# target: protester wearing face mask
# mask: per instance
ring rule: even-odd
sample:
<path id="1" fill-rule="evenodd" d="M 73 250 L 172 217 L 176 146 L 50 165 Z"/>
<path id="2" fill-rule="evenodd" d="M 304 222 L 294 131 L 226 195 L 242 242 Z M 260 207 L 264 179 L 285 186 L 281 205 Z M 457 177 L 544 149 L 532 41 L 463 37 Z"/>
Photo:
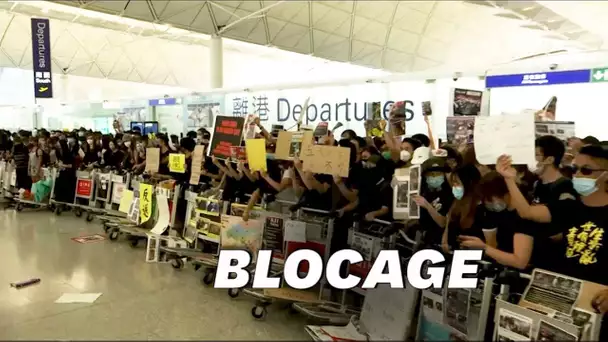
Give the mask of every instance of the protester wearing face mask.
<path id="1" fill-rule="evenodd" d="M 608 178 L 608 151 L 600 146 L 591 145 L 583 147 L 575 157 L 573 167 L 575 171 L 573 179 L 573 186 L 580 196 L 580 200 L 567 199 L 555 201 L 546 205 L 528 205 L 514 182 L 514 171 L 510 164 L 510 159 L 507 155 L 499 158 L 497 164 L 497 169 L 505 178 L 514 205 L 521 216 L 538 222 L 551 223 L 559 227 L 564 236 L 561 246 L 561 258 L 555 262 L 559 265 L 559 273 L 608 286 L 608 249 L 605 230 L 608 225 L 608 195 L 606 182 Z M 596 293 L 591 305 L 598 311 L 605 314 L 608 310 L 608 289 Z M 608 333 L 608 321 L 604 318 L 599 339 L 604 341 Z"/>
<path id="2" fill-rule="evenodd" d="M 385 178 L 385 172 L 381 166 L 383 159 L 375 148 L 371 147 L 366 147 L 362 153 L 363 165 L 362 176 L 362 183 L 359 190 L 358 197 L 359 203 L 358 210 L 366 221 L 372 221 L 375 219 L 390 220 L 392 205 L 392 189 L 390 185 L 390 178 Z"/>
<path id="3" fill-rule="evenodd" d="M 99 152 L 95 144 L 94 138 L 91 134 L 86 137 L 86 144 L 83 145 L 82 148 L 84 152 L 83 163 L 86 166 L 94 165 L 99 163 L 100 159 L 98 153 Z"/>
<path id="4" fill-rule="evenodd" d="M 485 237 L 481 227 L 476 224 L 480 219 L 481 210 L 477 210 L 481 202 L 481 196 L 479 192 L 480 173 L 474 165 L 466 165 L 459 168 L 452 173 L 450 177 L 450 183 L 452 187 L 452 193 L 455 199 L 448 213 L 446 228 L 443 233 L 442 242 L 442 249 L 446 252 L 450 252 L 451 250 L 458 249 L 459 245 L 456 238 L 461 235 L 473 236 L 485 241 Z"/>
<path id="5" fill-rule="evenodd" d="M 421 208 L 420 223 L 425 233 L 425 241 L 430 244 L 440 244 L 446 222 L 446 217 L 454 200 L 451 188 L 446 178 L 446 174 L 449 169 L 446 164 L 444 158 L 435 157 L 429 159 L 422 164 L 422 187 L 421 196 L 416 196 L 414 199 Z"/>
<path id="6" fill-rule="evenodd" d="M 408 163 L 411 159 L 416 149 L 422 146 L 422 145 L 418 140 L 411 138 L 404 138 L 402 141 L 401 145 L 400 160 L 406 163 Z"/>
<path id="7" fill-rule="evenodd" d="M 520 218 L 512 204 L 511 198 L 503 177 L 495 171 L 491 171 L 483 177 L 480 183 L 480 188 L 485 209 L 484 216 L 477 225 L 483 227 L 488 244 L 478 237 L 464 235 L 458 236 L 461 247 L 484 250 L 486 255 L 500 264 L 522 270 L 527 268 L 531 259 L 534 240 L 532 222 Z"/>

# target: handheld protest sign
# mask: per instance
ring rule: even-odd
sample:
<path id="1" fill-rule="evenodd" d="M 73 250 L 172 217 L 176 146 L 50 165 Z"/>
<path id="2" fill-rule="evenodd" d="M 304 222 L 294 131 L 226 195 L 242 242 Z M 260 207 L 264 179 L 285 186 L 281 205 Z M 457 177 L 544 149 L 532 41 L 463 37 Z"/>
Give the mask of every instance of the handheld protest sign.
<path id="1" fill-rule="evenodd" d="M 266 148 L 265 139 L 248 139 L 245 141 L 246 145 L 246 151 L 248 164 L 251 171 L 260 171 L 267 172 Z"/>
<path id="2" fill-rule="evenodd" d="M 170 172 L 179 173 L 185 173 L 185 154 L 171 153 L 169 156 L 169 168 Z"/>
<path id="3" fill-rule="evenodd" d="M 231 156 L 231 146 L 240 146 L 245 122 L 245 118 L 243 117 L 217 116 L 215 122 L 213 134 L 210 146 L 209 154 L 219 159 L 229 159 Z"/>
<path id="4" fill-rule="evenodd" d="M 191 167 L 191 175 L 189 183 L 196 186 L 199 182 L 202 168 L 204 159 L 204 146 L 200 145 L 196 145 L 194 150 L 192 154 Z"/>
<path id="5" fill-rule="evenodd" d="M 152 173 L 158 172 L 160 163 L 160 149 L 158 148 L 147 148 L 146 151 L 146 156 L 145 171 L 152 172 L 154 172 Z"/>
<path id="6" fill-rule="evenodd" d="M 303 161 L 303 167 L 305 171 L 309 171 L 315 173 L 333 175 L 337 175 L 343 177 L 348 177 L 350 165 L 350 149 L 343 147 L 323 145 L 312 145 L 302 152 L 301 158 Z"/>

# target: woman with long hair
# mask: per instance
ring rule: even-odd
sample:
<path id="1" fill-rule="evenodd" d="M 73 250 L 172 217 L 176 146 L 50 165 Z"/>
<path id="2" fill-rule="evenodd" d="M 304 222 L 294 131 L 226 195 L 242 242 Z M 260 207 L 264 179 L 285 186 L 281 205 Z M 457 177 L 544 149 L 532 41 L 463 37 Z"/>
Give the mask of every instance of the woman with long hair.
<path id="1" fill-rule="evenodd" d="M 445 252 L 449 252 L 458 246 L 458 235 L 464 235 L 477 237 L 485 241 L 485 237 L 482 228 L 475 224 L 478 215 L 481 211 L 478 207 L 481 203 L 482 197 L 479 189 L 479 185 L 481 177 L 479 170 L 475 165 L 467 164 L 455 170 L 450 176 L 450 180 L 454 201 L 448 213 L 446 227 L 443 233 L 442 242 L 442 247 Z"/>
<path id="2" fill-rule="evenodd" d="M 66 140 L 59 140 L 57 144 L 57 154 L 59 174 L 56 180 L 55 188 L 60 191 L 55 191 L 55 200 L 64 203 L 73 203 L 76 187 L 76 171 L 75 158 Z"/>

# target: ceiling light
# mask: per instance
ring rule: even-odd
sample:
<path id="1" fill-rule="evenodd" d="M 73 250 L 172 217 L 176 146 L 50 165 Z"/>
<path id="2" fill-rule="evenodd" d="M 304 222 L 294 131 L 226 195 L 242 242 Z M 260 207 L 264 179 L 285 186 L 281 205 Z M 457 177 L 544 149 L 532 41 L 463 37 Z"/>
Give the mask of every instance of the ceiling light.
<path id="1" fill-rule="evenodd" d="M 42 13 L 47 14 L 49 11 L 49 9 L 47 8 L 42 8 L 41 11 Z"/>
<path id="2" fill-rule="evenodd" d="M 524 11 L 528 11 L 532 10 L 536 8 L 535 6 L 531 6 L 521 9 Z"/>

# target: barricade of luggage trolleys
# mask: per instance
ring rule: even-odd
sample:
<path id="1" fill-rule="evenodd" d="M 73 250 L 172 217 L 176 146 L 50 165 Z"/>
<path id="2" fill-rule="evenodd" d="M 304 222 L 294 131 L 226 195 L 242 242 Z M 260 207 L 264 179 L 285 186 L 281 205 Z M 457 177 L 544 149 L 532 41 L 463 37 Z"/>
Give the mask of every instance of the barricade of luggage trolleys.
<path id="1" fill-rule="evenodd" d="M 107 196 L 100 202 L 105 204 L 107 209 L 95 208 L 93 213 L 100 213 L 97 217 L 102 223 L 104 230 L 107 234 L 110 241 L 116 241 L 124 234 L 132 247 L 137 247 L 141 241 L 147 240 L 147 246 L 146 261 L 153 262 L 159 262 L 161 257 L 159 248 L 161 241 L 178 240 L 173 236 L 164 236 L 168 229 L 173 229 L 175 225 L 175 210 L 181 187 L 172 180 L 166 181 L 159 181 L 144 175 L 135 177 L 130 182 L 132 190 L 128 190 L 127 181 L 132 177 L 128 174 L 125 175 L 106 177 L 99 181 L 111 182 L 113 191 L 111 204 L 107 205 L 110 194 L 103 194 Z M 115 211 L 116 201 L 123 211 L 127 218 Z M 148 205 L 140 206 L 141 201 L 145 201 Z M 143 207 L 144 212 L 140 211 Z"/>

